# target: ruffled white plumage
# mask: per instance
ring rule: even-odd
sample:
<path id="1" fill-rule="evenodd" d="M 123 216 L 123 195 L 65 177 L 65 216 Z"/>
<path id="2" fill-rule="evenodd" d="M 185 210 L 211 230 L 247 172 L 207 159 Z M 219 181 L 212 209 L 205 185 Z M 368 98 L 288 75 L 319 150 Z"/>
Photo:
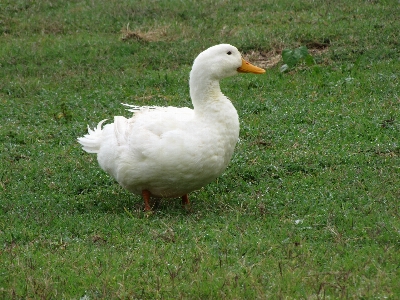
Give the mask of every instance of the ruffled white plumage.
<path id="1" fill-rule="evenodd" d="M 89 153 L 98 153 L 98 150 L 99 152 L 102 141 L 102 124 L 108 119 L 103 119 L 105 120 L 100 121 L 97 126 L 92 130 L 88 125 L 88 134 L 81 138 L 78 138 L 79 143 L 82 145 L 83 150 L 84 150 Z"/>

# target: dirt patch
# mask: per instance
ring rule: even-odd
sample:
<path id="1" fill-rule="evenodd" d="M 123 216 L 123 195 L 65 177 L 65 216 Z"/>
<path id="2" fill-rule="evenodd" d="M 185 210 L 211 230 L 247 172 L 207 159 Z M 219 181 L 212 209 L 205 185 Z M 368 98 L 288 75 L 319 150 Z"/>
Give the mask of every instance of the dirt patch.
<path id="1" fill-rule="evenodd" d="M 277 65 L 281 59 L 281 51 L 277 51 L 273 50 L 273 51 L 266 52 L 254 51 L 248 52 L 243 54 L 244 58 L 245 59 L 249 61 L 251 63 L 257 66 L 265 69 L 266 68 L 271 68 Z"/>
<path id="2" fill-rule="evenodd" d="M 253 64 L 259 67 L 269 69 L 267 68 L 272 68 L 279 64 L 282 59 L 282 49 L 276 49 L 267 52 L 265 51 L 251 51 L 243 54 L 244 58 Z M 328 52 L 329 48 L 329 44 L 325 43 L 311 42 L 306 44 L 309 52 L 312 56 L 318 56 Z"/>

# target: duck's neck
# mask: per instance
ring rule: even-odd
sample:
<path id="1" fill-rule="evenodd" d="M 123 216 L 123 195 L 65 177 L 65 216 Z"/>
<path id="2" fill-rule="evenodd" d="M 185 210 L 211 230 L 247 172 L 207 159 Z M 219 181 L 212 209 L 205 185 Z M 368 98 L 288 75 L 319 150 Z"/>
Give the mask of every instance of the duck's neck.
<path id="1" fill-rule="evenodd" d="M 222 93 L 220 88 L 219 81 L 208 76 L 204 74 L 191 72 L 190 77 L 190 94 L 194 108 L 196 112 L 200 113 L 206 110 L 210 110 L 214 105 L 219 106 L 226 102 L 230 102 Z"/>
<path id="2" fill-rule="evenodd" d="M 191 96 L 195 114 L 195 120 L 206 125 L 216 151 L 216 155 L 223 159 L 222 169 L 225 169 L 231 158 L 239 135 L 239 121 L 237 112 L 230 100 L 225 96 L 222 93 L 220 89 L 219 80 L 214 80 L 196 72 L 194 75 L 192 71 L 190 78 L 190 94 Z"/>

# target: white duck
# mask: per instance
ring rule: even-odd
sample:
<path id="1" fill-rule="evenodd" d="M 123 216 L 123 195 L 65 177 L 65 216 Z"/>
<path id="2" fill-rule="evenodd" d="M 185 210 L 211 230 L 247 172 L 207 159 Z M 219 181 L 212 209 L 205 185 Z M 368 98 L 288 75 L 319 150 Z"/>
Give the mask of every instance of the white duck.
<path id="1" fill-rule="evenodd" d="M 261 74 L 266 71 L 253 65 L 243 59 L 237 48 L 228 44 L 221 44 L 209 48 L 198 55 L 194 62 L 190 75 L 190 94 L 194 109 L 170 107 L 140 107 L 128 105 L 134 114 L 130 119 L 120 116 L 114 116 L 114 123 L 108 124 L 101 128 L 104 120 L 100 122 L 94 130 L 88 129 L 88 134 L 77 139 L 87 153 L 96 153 L 100 167 L 115 178 L 120 185 L 132 193 L 142 195 L 145 202 L 145 210 L 152 210 L 149 203 L 150 197 L 182 197 L 182 205 L 189 204 L 187 194 L 204 186 L 214 180 L 224 172 L 232 156 L 239 134 L 239 124 L 237 112 L 229 99 L 220 91 L 219 80 L 234 75 L 239 72 Z"/>

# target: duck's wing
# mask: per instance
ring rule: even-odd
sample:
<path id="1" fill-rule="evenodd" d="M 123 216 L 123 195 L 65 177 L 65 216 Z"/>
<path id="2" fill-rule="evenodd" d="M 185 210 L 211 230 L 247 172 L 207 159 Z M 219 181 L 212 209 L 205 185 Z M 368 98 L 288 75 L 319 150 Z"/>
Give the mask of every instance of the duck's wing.
<path id="1" fill-rule="evenodd" d="M 146 106 L 142 106 L 142 107 L 124 104 L 130 108 L 126 110 L 133 112 L 134 114 L 132 118 L 128 119 L 130 124 L 130 131 L 134 131 L 136 129 L 144 129 L 158 136 L 162 135 L 169 131 L 180 129 L 184 129 L 186 124 L 192 120 L 194 116 L 194 111 L 191 109 L 186 107 L 180 108 L 170 106 L 168 107 Z"/>
<path id="2" fill-rule="evenodd" d="M 127 146 L 138 155 L 145 155 L 150 153 L 152 149 L 168 146 L 167 141 L 172 135 L 175 139 L 184 138 L 188 130 L 188 125 L 194 116 L 194 111 L 189 108 L 163 107 L 144 107 L 130 106 L 129 111 L 135 112 L 130 119 L 120 116 L 114 117 L 114 134 L 118 146 Z"/>

